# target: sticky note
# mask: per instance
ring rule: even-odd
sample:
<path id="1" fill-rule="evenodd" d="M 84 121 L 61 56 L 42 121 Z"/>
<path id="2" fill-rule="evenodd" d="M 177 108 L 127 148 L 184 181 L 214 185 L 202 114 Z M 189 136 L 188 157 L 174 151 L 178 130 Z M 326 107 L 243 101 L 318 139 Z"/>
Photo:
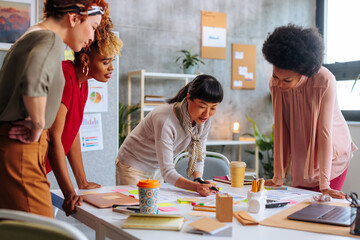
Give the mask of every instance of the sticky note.
<path id="1" fill-rule="evenodd" d="M 170 203 L 158 203 L 158 207 L 165 207 L 176 206 L 174 204 Z"/>
<path id="2" fill-rule="evenodd" d="M 134 190 L 129 190 L 128 192 L 132 194 L 139 194 L 139 193 L 138 189 Z"/>
<path id="3" fill-rule="evenodd" d="M 158 207 L 158 210 L 165 212 L 175 211 L 179 211 L 179 209 L 172 207 Z"/>
<path id="4" fill-rule="evenodd" d="M 115 189 L 111 191 L 118 192 L 125 192 L 126 190 L 126 192 L 129 190 L 125 189 Z"/>
<path id="5" fill-rule="evenodd" d="M 295 204 L 299 203 L 298 202 L 293 200 L 287 200 L 285 201 L 290 201 L 289 205 L 290 203 L 290 205 Z"/>
<path id="6" fill-rule="evenodd" d="M 98 192 L 93 191 L 90 191 L 86 192 L 82 192 L 80 193 L 84 195 L 91 194 L 98 194 Z"/>

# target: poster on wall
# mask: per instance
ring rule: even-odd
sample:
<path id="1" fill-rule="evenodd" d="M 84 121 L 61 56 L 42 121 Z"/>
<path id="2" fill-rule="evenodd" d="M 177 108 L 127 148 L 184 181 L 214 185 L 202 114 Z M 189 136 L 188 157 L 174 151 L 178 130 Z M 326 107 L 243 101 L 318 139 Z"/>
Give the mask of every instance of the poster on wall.
<path id="1" fill-rule="evenodd" d="M 101 115 L 100 113 L 97 113 L 93 114 L 84 114 L 83 119 L 83 121 L 79 131 L 80 138 L 81 144 L 81 151 L 88 151 L 103 150 L 103 139 L 102 126 Z"/>
<path id="2" fill-rule="evenodd" d="M 108 84 L 106 83 L 99 82 L 94 79 L 89 79 L 88 82 L 88 98 L 85 107 L 84 112 L 107 112 L 108 110 L 108 87 L 107 89 Z"/>
<path id="3" fill-rule="evenodd" d="M 201 11 L 201 58 L 220 59 L 226 59 L 226 39 L 227 27 L 226 14 L 224 13 Z"/>
<path id="4" fill-rule="evenodd" d="M 36 0 L 0 0 L 0 49 L 4 50 L 8 50 L 11 46 L 30 26 L 35 24 L 36 16 Z"/>

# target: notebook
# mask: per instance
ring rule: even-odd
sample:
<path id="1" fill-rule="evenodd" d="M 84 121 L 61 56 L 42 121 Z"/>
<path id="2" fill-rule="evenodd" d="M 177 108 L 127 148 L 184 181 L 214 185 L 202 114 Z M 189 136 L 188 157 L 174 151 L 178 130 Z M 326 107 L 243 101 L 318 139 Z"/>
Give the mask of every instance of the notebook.
<path id="1" fill-rule="evenodd" d="M 93 194 L 83 195 L 83 200 L 88 203 L 93 205 L 99 208 L 109 208 L 113 206 L 114 205 L 139 205 L 139 200 L 137 199 L 118 192 L 108 192 L 110 193 L 105 193 Z"/>
<path id="2" fill-rule="evenodd" d="M 293 220 L 305 221 L 312 222 L 328 224 L 343 226 L 350 226 L 353 221 L 355 216 L 351 219 L 351 207 L 344 207 L 336 206 L 321 204 L 312 204 L 288 216 L 287 218 Z"/>
<path id="3" fill-rule="evenodd" d="M 185 221 L 184 217 L 180 215 L 172 214 L 174 215 L 162 214 L 146 214 L 134 213 L 130 213 L 128 218 L 127 218 L 122 226 L 122 228 L 145 229 L 167 230 L 180 231 Z"/>

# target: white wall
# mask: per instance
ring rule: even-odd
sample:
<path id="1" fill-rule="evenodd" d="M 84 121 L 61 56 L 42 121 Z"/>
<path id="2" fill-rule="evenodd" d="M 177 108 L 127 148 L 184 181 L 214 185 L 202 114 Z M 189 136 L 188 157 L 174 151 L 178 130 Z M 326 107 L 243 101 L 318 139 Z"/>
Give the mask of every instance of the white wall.
<path id="1" fill-rule="evenodd" d="M 347 175 L 342 191 L 346 193 L 348 193 L 352 191 L 356 192 L 360 195 L 360 171 L 359 173 L 360 167 L 360 150 L 359 150 L 354 153 L 354 156 L 350 163 L 349 169 L 348 170 Z M 358 123 L 350 122 L 348 123 L 352 138 L 357 147 L 360 148 L 360 122 Z"/>

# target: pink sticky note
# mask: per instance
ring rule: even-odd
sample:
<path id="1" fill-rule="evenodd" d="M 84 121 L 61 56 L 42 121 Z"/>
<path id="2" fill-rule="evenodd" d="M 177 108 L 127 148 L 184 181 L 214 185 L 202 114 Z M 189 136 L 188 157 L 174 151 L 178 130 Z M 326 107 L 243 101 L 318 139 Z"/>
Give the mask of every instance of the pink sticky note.
<path id="1" fill-rule="evenodd" d="M 111 191 L 118 192 L 125 192 L 126 190 L 126 192 L 129 190 L 125 189 L 115 189 Z"/>
<path id="2" fill-rule="evenodd" d="M 179 209 L 172 207 L 158 207 L 158 210 L 165 212 L 174 211 L 179 211 Z"/>

